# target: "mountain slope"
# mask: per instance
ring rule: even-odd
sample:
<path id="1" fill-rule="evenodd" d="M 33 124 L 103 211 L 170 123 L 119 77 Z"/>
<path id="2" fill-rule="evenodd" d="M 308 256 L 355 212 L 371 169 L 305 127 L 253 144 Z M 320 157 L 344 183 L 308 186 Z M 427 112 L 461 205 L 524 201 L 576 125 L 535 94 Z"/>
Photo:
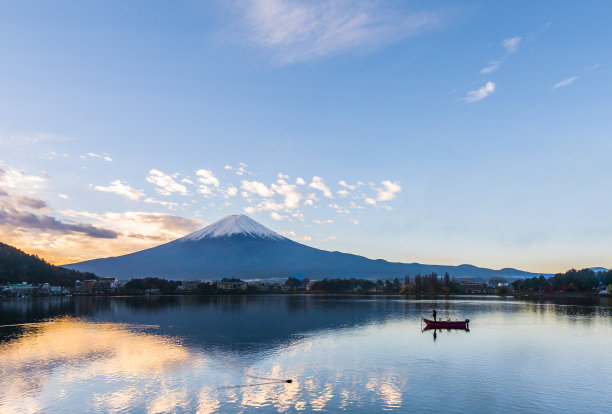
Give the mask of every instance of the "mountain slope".
<path id="1" fill-rule="evenodd" d="M 92 274 L 85 274 L 75 271 L 52 265 L 34 255 L 30 255 L 14 247 L 0 242 L 0 284 L 28 282 L 26 283 L 50 283 L 51 285 L 74 286 L 74 281 L 78 279 L 92 279 L 96 276 Z"/>
<path id="2" fill-rule="evenodd" d="M 441 273 L 448 272 L 452 276 L 486 278 L 494 276 L 515 277 L 524 277 L 532 274 L 514 269 L 491 270 L 468 265 L 452 266 L 394 263 L 381 260 L 373 260 L 357 255 L 321 250 L 289 240 L 244 215 L 235 215 L 226 217 L 201 230 L 166 244 L 123 256 L 88 261 L 64 266 L 70 269 L 92 271 L 100 275 L 122 277 L 120 278 L 155 276 L 177 279 L 203 279 L 230 276 L 246 278 L 275 278 L 293 276 L 306 276 L 311 278 L 334 277 L 353 277 L 386 278 L 435 272 Z"/>

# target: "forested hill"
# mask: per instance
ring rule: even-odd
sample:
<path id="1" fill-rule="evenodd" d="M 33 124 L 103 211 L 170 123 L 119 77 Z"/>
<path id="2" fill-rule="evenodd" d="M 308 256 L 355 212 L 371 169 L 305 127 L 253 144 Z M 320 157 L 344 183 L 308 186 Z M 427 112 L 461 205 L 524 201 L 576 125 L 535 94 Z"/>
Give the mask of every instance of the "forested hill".
<path id="1" fill-rule="evenodd" d="M 93 273 L 84 273 L 77 271 L 55 266 L 48 263 L 34 255 L 30 255 L 16 248 L 1 242 L 0 243 L 0 284 L 28 282 L 29 283 L 48 283 L 52 285 L 70 286 L 74 286 L 75 280 L 92 279 L 96 277 Z"/>

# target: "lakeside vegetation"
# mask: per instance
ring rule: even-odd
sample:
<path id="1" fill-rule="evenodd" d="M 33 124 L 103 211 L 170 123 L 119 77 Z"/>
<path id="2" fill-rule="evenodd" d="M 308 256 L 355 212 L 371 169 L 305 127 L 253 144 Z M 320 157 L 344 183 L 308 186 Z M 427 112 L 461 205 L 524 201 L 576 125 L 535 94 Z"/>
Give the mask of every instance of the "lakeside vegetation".
<path id="1" fill-rule="evenodd" d="M 604 288 L 612 283 L 612 270 L 596 272 L 590 269 L 582 269 L 580 270 L 572 269 L 564 273 L 559 273 L 549 278 L 543 276 L 521 279 L 515 281 L 511 284 L 515 292 L 535 292 L 552 293 L 556 292 L 560 293 L 573 292 L 590 292 Z"/>

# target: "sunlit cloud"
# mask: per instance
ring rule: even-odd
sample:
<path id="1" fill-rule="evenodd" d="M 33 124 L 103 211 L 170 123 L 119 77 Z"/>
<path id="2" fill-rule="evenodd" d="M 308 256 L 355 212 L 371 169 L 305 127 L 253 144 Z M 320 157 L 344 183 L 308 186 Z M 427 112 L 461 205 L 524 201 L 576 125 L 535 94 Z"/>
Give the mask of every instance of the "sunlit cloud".
<path id="1" fill-rule="evenodd" d="M 241 188 L 246 191 L 250 193 L 256 194 L 263 197 L 271 197 L 275 194 L 273 190 L 269 188 L 264 184 L 260 182 L 243 180 L 241 184 Z"/>
<path id="2" fill-rule="evenodd" d="M 314 176 L 311 183 L 310 182 L 309 187 L 316 189 L 321 191 L 325 197 L 333 199 L 333 195 L 331 191 L 327 185 L 325 185 L 323 178 L 316 176 Z"/>
<path id="3" fill-rule="evenodd" d="M 172 174 L 166 174 L 156 169 L 151 169 L 147 177 L 146 176 L 146 181 L 153 184 L 157 186 L 156 191 L 159 194 L 165 196 L 169 196 L 174 193 L 178 193 L 181 195 L 188 196 L 189 193 L 185 185 L 179 183 L 176 180 L 178 176 L 178 173 Z"/>
<path id="4" fill-rule="evenodd" d="M 399 182 L 392 182 L 388 180 L 384 180 L 386 181 L 382 181 L 382 188 L 377 188 L 377 196 L 376 201 L 390 201 L 395 199 L 397 193 L 401 192 L 402 188 Z"/>
<path id="5" fill-rule="evenodd" d="M 47 214 L 34 213 L 25 209 L 42 210 L 50 210 L 48 204 L 44 201 L 37 198 L 18 195 L 13 197 L 3 198 L 0 202 L 0 227 L 5 235 L 15 231 L 21 232 L 28 231 L 47 231 L 55 234 L 80 233 L 93 238 L 116 238 L 117 234 L 113 231 L 101 228 L 85 223 L 68 223 L 60 220 Z"/>
<path id="6" fill-rule="evenodd" d="M 32 188 L 36 189 L 40 188 L 38 184 L 45 181 L 47 177 L 36 175 L 28 174 L 11 167 L 5 167 L 4 169 L 0 167 L 0 188 L 16 189 L 25 190 Z"/>
<path id="7" fill-rule="evenodd" d="M 218 188 L 220 185 L 220 183 L 211 170 L 203 169 L 199 169 L 201 170 L 197 170 L 196 174 L 198 177 L 198 184 L 199 182 L 198 191 L 199 193 L 205 195 L 212 195 L 212 191 L 211 186 L 214 188 Z"/>
<path id="8" fill-rule="evenodd" d="M 303 198 L 302 194 L 298 191 L 296 185 L 289 184 L 284 181 L 279 179 L 277 184 L 272 184 L 272 190 L 278 194 L 284 196 L 284 204 L 285 208 L 291 210 L 299 207 L 301 199 Z"/>
<path id="9" fill-rule="evenodd" d="M 115 180 L 110 182 L 110 186 L 95 186 L 94 189 L 98 191 L 107 192 L 122 196 L 131 200 L 137 201 L 146 196 L 145 195 L 144 191 L 132 188 L 129 184 L 125 183 L 120 180 Z"/>
<path id="10" fill-rule="evenodd" d="M 114 160 L 107 154 L 99 154 L 91 152 L 89 152 L 85 154 L 87 155 L 82 155 L 81 158 L 87 158 L 85 157 L 96 158 L 101 159 L 108 162 L 112 162 Z"/>

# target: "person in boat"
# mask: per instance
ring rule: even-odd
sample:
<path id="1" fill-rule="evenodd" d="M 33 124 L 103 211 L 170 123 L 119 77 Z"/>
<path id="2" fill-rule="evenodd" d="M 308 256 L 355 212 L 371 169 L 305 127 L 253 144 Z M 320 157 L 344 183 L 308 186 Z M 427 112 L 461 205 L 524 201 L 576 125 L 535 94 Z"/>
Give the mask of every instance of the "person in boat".
<path id="1" fill-rule="evenodd" d="M 434 321 L 436 321 L 436 317 L 437 315 L 436 308 L 435 310 L 434 308 L 432 313 Z"/>

